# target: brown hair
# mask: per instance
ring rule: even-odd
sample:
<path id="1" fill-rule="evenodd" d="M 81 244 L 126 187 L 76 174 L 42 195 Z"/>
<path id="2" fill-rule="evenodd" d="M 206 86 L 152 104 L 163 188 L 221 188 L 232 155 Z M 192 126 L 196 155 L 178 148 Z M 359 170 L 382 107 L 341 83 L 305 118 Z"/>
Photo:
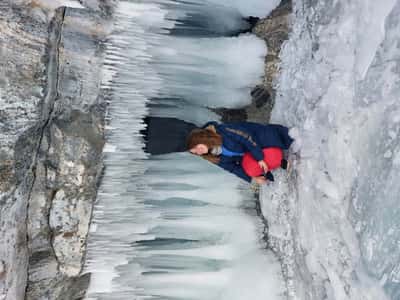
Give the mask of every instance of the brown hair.
<path id="1" fill-rule="evenodd" d="M 214 147 L 221 146 L 222 144 L 222 136 L 217 133 L 214 130 L 206 128 L 208 129 L 195 129 L 191 131 L 187 139 L 187 149 L 189 150 L 193 148 L 199 144 L 205 144 L 210 150 Z M 215 155 L 207 153 L 209 154 L 200 155 L 201 157 L 215 164 L 219 162 L 219 157 Z"/>

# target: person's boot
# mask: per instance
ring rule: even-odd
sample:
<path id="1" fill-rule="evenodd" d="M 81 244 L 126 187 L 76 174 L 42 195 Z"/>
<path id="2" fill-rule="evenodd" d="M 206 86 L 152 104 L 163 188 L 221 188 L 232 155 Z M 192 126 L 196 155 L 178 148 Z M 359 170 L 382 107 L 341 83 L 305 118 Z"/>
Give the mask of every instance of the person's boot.
<path id="1" fill-rule="evenodd" d="M 288 161 L 286 159 L 282 159 L 281 162 L 281 166 L 280 167 L 285 170 L 289 169 L 288 168 Z"/>
<path id="2" fill-rule="evenodd" d="M 263 174 L 264 177 L 268 180 L 272 182 L 274 182 L 274 178 L 273 174 L 269 171 L 268 172 Z"/>

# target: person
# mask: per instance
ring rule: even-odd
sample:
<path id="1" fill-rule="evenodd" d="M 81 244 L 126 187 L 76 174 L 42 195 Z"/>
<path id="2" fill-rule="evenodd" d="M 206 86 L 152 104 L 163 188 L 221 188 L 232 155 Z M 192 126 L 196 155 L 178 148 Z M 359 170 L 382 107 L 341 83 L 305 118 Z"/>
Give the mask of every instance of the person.
<path id="1" fill-rule="evenodd" d="M 270 170 L 277 167 L 276 160 L 279 159 L 279 166 L 285 168 L 287 163 L 282 156 L 282 150 L 288 150 L 293 141 L 289 135 L 287 127 L 276 124 L 270 124 L 266 125 L 250 122 L 236 122 L 220 124 L 213 121 L 207 123 L 201 128 L 197 128 L 191 131 L 187 138 L 187 149 L 193 154 L 198 155 L 207 160 L 238 176 L 248 182 L 254 181 L 259 184 L 265 183 L 267 179 L 273 180 Z M 245 163 L 246 159 L 251 162 L 249 168 Z M 268 161 L 274 165 L 268 166 Z M 253 162 L 256 162 L 256 170 Z M 272 158 L 268 157 L 270 152 Z"/>

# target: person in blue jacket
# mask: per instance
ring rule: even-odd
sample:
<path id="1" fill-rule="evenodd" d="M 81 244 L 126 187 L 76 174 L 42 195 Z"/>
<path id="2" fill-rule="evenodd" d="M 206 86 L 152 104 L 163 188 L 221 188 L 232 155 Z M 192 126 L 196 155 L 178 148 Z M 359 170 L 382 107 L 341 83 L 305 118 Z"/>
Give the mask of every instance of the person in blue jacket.
<path id="1" fill-rule="evenodd" d="M 287 127 L 281 125 L 273 124 L 264 125 L 250 122 L 240 122 L 220 124 L 216 122 L 208 122 L 203 127 L 192 130 L 187 139 L 187 149 L 193 154 L 198 155 L 207 160 L 214 163 L 250 183 L 253 178 L 246 174 L 242 167 L 242 157 L 246 152 L 250 152 L 253 157 L 258 163 L 263 170 L 268 171 L 268 167 L 264 160 L 263 148 L 274 147 L 280 148 L 284 150 L 288 149 L 294 140 L 289 136 Z M 260 184 L 265 182 L 265 176 L 253 177 L 256 182 Z"/>

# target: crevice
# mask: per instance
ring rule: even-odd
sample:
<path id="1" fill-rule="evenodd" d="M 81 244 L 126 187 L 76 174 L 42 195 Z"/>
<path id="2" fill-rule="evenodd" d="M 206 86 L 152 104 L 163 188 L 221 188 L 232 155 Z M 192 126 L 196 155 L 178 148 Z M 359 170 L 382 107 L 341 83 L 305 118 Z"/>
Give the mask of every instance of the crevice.
<path id="1" fill-rule="evenodd" d="M 61 40 L 61 36 L 64 20 L 66 8 L 65 7 L 61 7 L 56 10 L 55 15 L 50 24 L 49 29 L 48 50 L 47 54 L 48 58 L 47 65 L 47 92 L 44 98 L 42 106 L 42 116 L 39 125 L 39 138 L 34 152 L 31 166 L 27 176 L 32 178 L 29 183 L 28 194 L 26 206 L 26 217 L 25 221 L 26 231 L 26 246 L 29 258 L 31 255 L 29 248 L 30 239 L 28 227 L 29 217 L 29 207 L 36 179 L 36 168 L 41 149 L 42 142 L 52 118 L 54 109 L 54 105 L 59 96 L 58 92 L 59 82 L 59 49 Z M 29 284 L 29 270 L 30 266 L 28 259 L 27 270 L 27 280 L 25 288 L 25 298 L 26 300 Z M 50 241 L 51 249 L 52 245 Z"/>
<path id="2" fill-rule="evenodd" d="M 58 191 L 56 190 L 52 190 L 48 201 L 49 201 L 48 211 L 47 212 L 46 216 L 46 220 L 49 230 L 49 245 L 50 245 L 53 256 L 57 263 L 57 269 L 59 270 L 61 263 L 55 251 L 53 244 L 55 238 L 55 234 L 54 230 L 51 229 L 50 224 L 50 218 L 51 212 L 53 208 L 53 202 L 56 195 Z"/>

